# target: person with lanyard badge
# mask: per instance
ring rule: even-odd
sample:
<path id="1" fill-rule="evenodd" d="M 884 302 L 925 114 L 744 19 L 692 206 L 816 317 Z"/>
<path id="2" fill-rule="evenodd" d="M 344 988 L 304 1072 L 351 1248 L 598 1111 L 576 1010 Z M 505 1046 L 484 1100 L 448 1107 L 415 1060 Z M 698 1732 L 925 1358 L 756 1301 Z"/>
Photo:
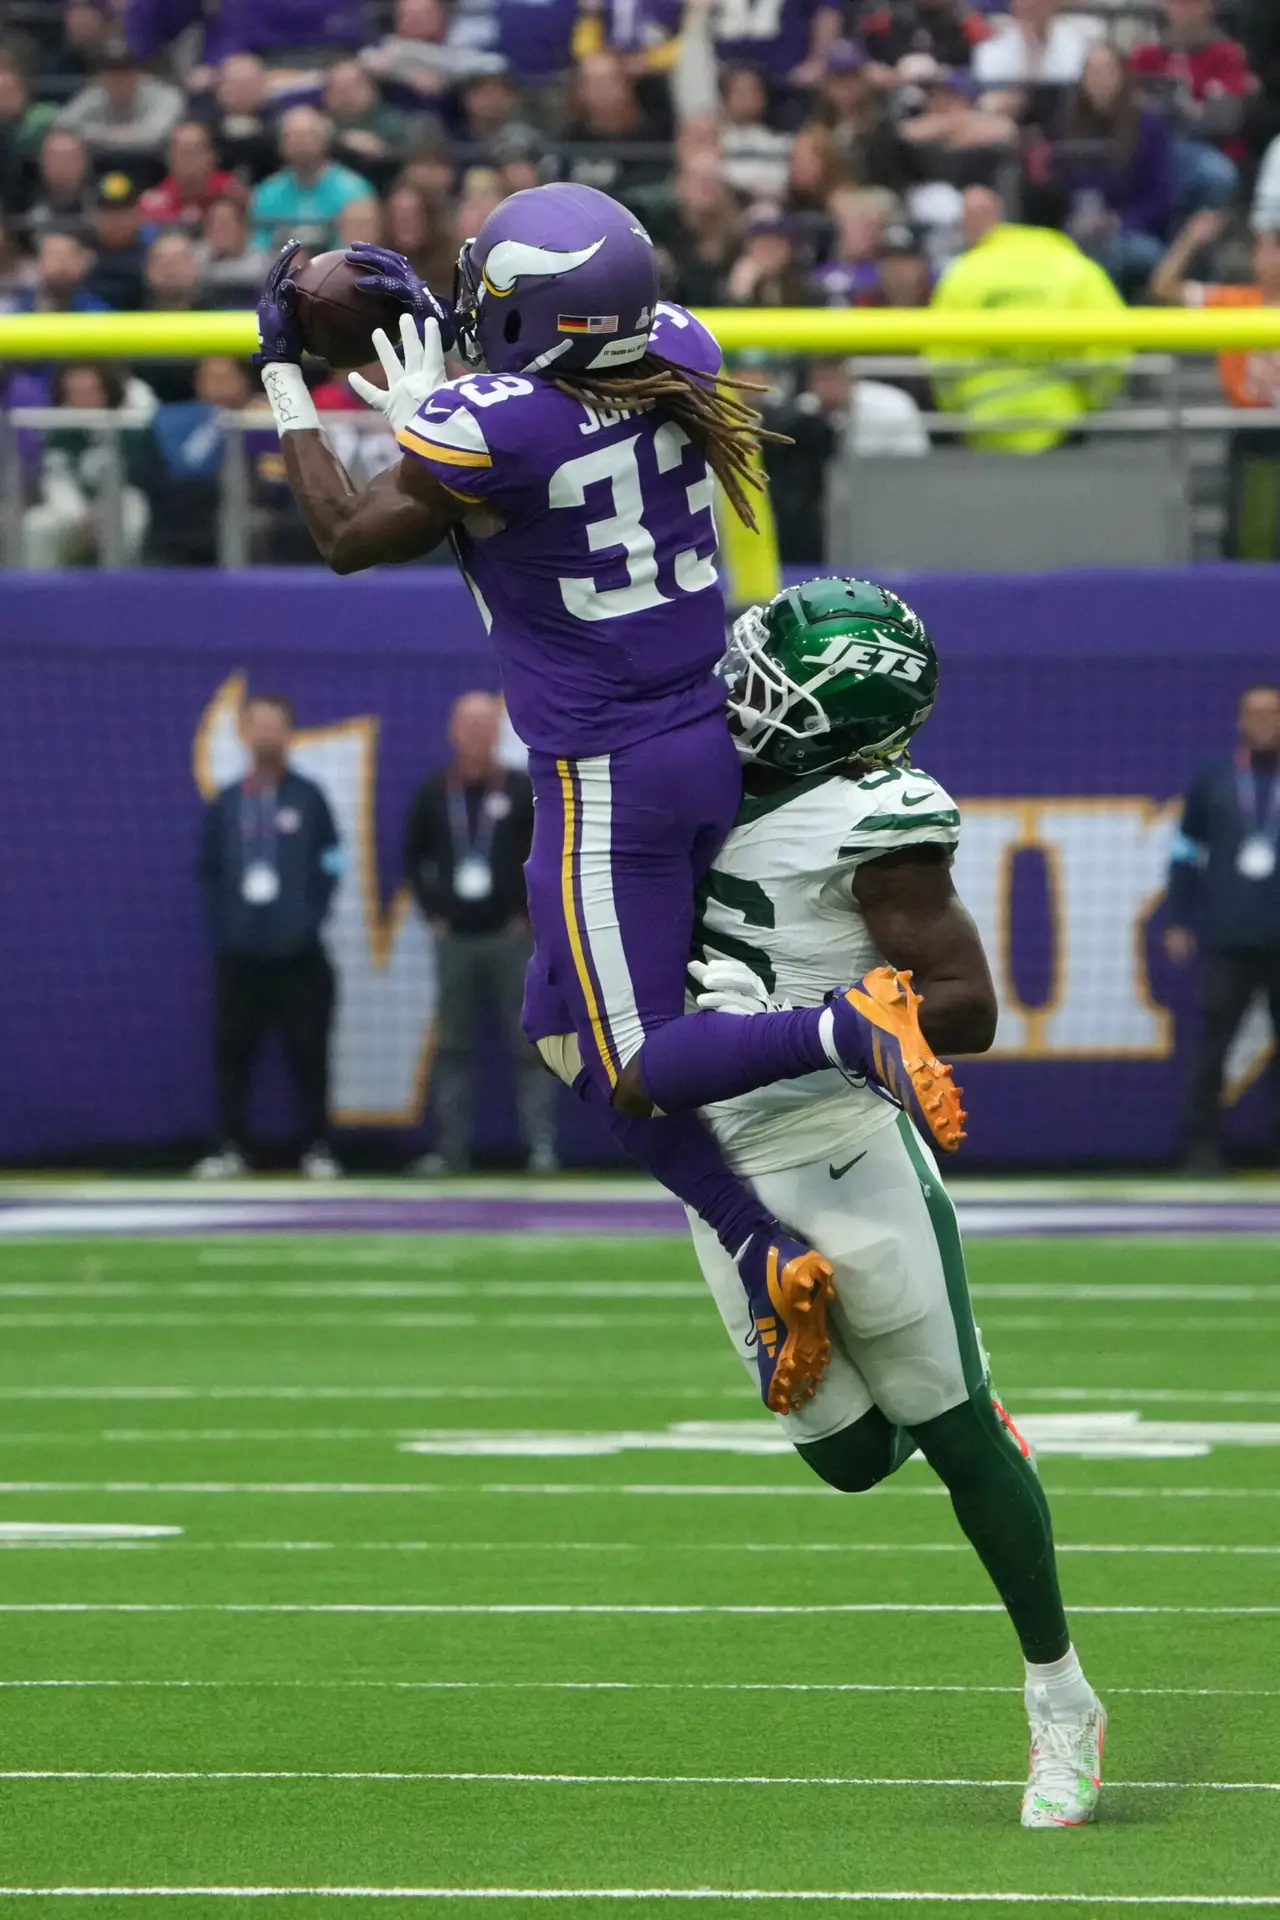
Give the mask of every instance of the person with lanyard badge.
<path id="1" fill-rule="evenodd" d="M 532 789 L 527 774 L 503 765 L 500 749 L 504 715 L 501 702 L 489 693 L 470 692 L 457 701 L 449 718 L 451 764 L 422 784 L 405 825 L 404 872 L 435 940 L 438 985 L 437 1040 L 433 1072 L 434 1105 L 438 1124 L 438 1149 L 415 1164 L 416 1171 L 460 1173 L 471 1165 L 477 1036 L 495 1024 L 515 1064 L 520 1118 L 531 1172 L 547 1173 L 556 1170 L 553 1099 L 557 1090 L 519 1028 L 525 974 L 532 948 L 523 868 L 531 846 L 533 823 Z"/>
<path id="2" fill-rule="evenodd" d="M 1204 768 L 1188 792 L 1171 862 L 1166 953 L 1178 964 L 1188 964 L 1199 952 L 1203 959 L 1200 995 L 1201 1028 L 1189 1083 L 1186 1112 L 1187 1164 L 1190 1170 L 1212 1173 L 1223 1169 L 1220 1126 L 1224 1070 L 1228 1050 L 1255 996 L 1265 995 L 1274 1035 L 1280 1033 L 1280 686 L 1261 682 L 1245 690 L 1238 711 L 1239 745 L 1233 757 Z M 1280 1045 L 1272 1055 L 1272 1158 L 1280 1161 Z"/>
<path id="3" fill-rule="evenodd" d="M 277 792 L 273 786 L 253 786 L 252 777 L 242 785 L 240 797 L 240 819 L 245 858 L 241 879 L 241 896 L 250 906 L 269 906 L 279 898 L 280 887 L 276 851 L 276 816 Z M 292 825 L 292 817 L 285 824 Z"/>
<path id="4" fill-rule="evenodd" d="M 337 830 L 324 791 L 287 764 L 293 716 L 287 701 L 273 695 L 255 695 L 245 703 L 241 731 L 252 761 L 248 774 L 219 793 L 206 807 L 197 871 L 215 951 L 215 1053 L 220 1145 L 192 1169 L 200 1179 L 231 1178 L 247 1172 L 247 1112 L 253 1069 L 268 1033 L 278 1031 L 302 1114 L 302 1172 L 309 1178 L 334 1178 L 341 1172 L 328 1143 L 328 1056 L 335 998 L 334 973 L 320 937 L 343 866 Z"/>
<path id="5" fill-rule="evenodd" d="M 495 823 L 510 813 L 512 804 L 503 791 L 491 788 L 484 794 L 477 809 L 477 820 L 473 823 L 465 794 L 455 782 L 448 787 L 449 811 L 454 860 L 453 878 L 454 890 L 459 901 L 470 904 L 488 900 L 493 890 L 491 855 Z"/>

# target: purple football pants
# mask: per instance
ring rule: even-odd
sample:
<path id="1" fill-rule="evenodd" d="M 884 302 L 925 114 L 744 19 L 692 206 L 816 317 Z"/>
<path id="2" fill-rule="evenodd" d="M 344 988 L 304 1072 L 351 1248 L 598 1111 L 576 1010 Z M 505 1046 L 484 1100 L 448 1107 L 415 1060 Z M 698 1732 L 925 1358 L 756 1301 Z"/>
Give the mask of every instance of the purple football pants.
<path id="1" fill-rule="evenodd" d="M 526 876 L 537 954 L 525 1007 L 525 1032 L 533 1040 L 564 1028 L 545 1025 L 546 1012 L 568 1008 L 586 1069 L 608 1092 L 651 1030 L 683 1015 L 697 886 L 734 823 L 741 798 L 740 766 L 722 714 L 716 715 L 612 754 L 575 760 L 530 755 L 535 797 L 535 828 Z"/>
<path id="2" fill-rule="evenodd" d="M 523 1023 L 529 1041 L 574 1031 L 584 1066 L 575 1090 L 599 1111 L 626 1151 L 710 1224 L 732 1254 L 771 1218 L 751 1192 L 725 1165 L 714 1139 L 694 1112 L 645 1122 L 625 1117 L 610 1105 L 619 1075 L 651 1033 L 683 1016 L 697 886 L 734 822 L 741 798 L 741 769 L 722 714 L 608 755 L 572 760 L 532 753 L 529 766 L 535 794 L 535 828 L 526 876 L 536 947 L 527 976 Z"/>

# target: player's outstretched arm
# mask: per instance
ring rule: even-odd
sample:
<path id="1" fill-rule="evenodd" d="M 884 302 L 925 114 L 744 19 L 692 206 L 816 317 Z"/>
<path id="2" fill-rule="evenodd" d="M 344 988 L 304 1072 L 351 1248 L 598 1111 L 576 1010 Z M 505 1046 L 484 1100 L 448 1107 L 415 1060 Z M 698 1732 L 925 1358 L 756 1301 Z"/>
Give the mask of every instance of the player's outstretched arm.
<path id="1" fill-rule="evenodd" d="M 859 865 L 851 884 L 873 941 L 892 967 L 913 972 L 913 988 L 922 995 L 921 1026 L 930 1046 L 940 1054 L 982 1053 L 992 1046 L 997 1024 L 997 997 L 977 928 L 955 891 L 946 849 L 924 845 L 898 851 Z"/>
<path id="2" fill-rule="evenodd" d="M 318 550 L 334 572 L 345 575 L 383 564 L 399 564 L 423 558 L 437 547 L 465 511 L 463 502 L 451 495 L 417 462 L 405 456 L 397 465 L 378 474 L 368 486 L 358 491 L 321 431 L 291 431 L 282 435 L 286 474 Z"/>
<path id="3" fill-rule="evenodd" d="M 343 574 L 423 558 L 435 548 L 464 513 L 464 504 L 407 457 L 359 491 L 321 432 L 319 418 L 301 371 L 303 349 L 292 270 L 299 243 L 291 242 L 277 255 L 258 305 L 259 350 L 255 358 L 281 441 L 287 477 L 321 555 L 336 572 Z M 388 391 L 359 382 L 362 397 L 388 414 L 404 390 L 420 385 L 418 401 L 445 370 L 438 321 L 430 319 L 432 359 L 410 313 L 402 321 L 406 364 L 399 362 L 387 337 L 379 330 L 373 341 L 390 383 Z"/>

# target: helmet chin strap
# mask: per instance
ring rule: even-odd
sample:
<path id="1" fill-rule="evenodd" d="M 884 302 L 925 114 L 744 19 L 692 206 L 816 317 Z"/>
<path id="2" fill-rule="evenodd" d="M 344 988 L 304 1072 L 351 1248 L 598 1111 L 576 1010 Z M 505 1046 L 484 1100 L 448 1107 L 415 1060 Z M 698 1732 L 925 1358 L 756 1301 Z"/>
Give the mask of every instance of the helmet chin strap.
<path id="1" fill-rule="evenodd" d="M 538 372 L 556 360 L 571 348 L 574 343 L 571 337 L 548 349 L 527 363 L 523 370 L 527 373 Z"/>

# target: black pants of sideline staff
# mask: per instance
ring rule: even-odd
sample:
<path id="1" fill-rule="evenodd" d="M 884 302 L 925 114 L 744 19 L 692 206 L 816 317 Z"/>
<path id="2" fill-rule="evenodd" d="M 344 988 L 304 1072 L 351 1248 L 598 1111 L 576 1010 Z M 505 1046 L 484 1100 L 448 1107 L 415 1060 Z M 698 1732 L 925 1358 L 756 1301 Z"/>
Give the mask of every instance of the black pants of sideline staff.
<path id="1" fill-rule="evenodd" d="M 1280 1148 L 1280 946 L 1272 948 L 1209 951 L 1204 957 L 1200 999 L 1201 1028 L 1188 1088 L 1186 1129 L 1191 1150 L 1214 1150 L 1217 1146 L 1226 1055 L 1255 994 L 1265 995 L 1276 1042 L 1271 1061 L 1273 1142 Z"/>
<path id="2" fill-rule="evenodd" d="M 278 1032 L 296 1089 L 302 1117 L 303 1137 L 309 1146 L 327 1135 L 329 1043 L 335 999 L 334 973 L 325 952 L 318 948 L 297 957 L 276 958 L 221 954 L 216 963 L 215 1024 L 215 1060 L 221 1139 L 244 1151 L 252 1070 L 270 1031 Z"/>

